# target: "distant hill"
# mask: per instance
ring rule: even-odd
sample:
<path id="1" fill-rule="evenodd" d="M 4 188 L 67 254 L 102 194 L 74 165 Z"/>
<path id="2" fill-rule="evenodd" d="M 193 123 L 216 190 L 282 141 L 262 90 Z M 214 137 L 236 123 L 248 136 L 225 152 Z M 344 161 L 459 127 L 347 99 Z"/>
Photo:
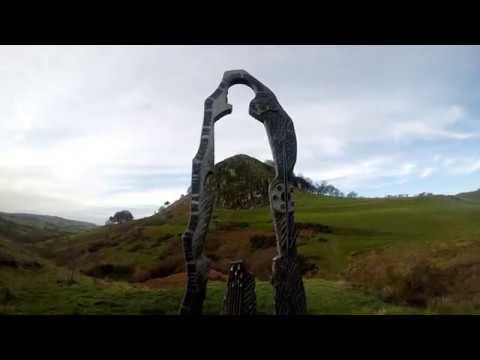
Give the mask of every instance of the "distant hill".
<path id="1" fill-rule="evenodd" d="M 0 212 L 0 235 L 13 241 L 28 242 L 34 242 L 44 240 L 55 237 L 76 233 L 80 231 L 88 230 L 96 227 L 96 225 L 85 222 L 70 220 L 54 216 L 30 214 L 13 214 Z"/>
<path id="2" fill-rule="evenodd" d="M 463 200 L 478 201 L 480 201 L 480 188 L 479 190 L 468 192 L 467 192 L 460 193 L 456 195 L 454 196 Z"/>
<path id="3" fill-rule="evenodd" d="M 274 168 L 256 159 L 246 155 L 241 154 L 226 159 L 216 165 L 214 170 L 216 183 L 218 187 L 217 206 L 224 208 L 246 208 L 266 206 L 268 203 L 268 187 L 271 180 L 275 175 Z"/>
<path id="4" fill-rule="evenodd" d="M 221 208 L 234 209 L 244 209 L 268 206 L 269 202 L 268 193 L 269 184 L 275 175 L 275 170 L 272 166 L 247 155 L 240 154 L 228 158 L 216 164 L 214 170 L 215 178 L 218 188 L 218 192 L 216 206 Z M 294 185 L 300 190 L 312 190 L 312 185 L 307 182 L 301 177 L 294 177 Z"/>
<path id="5" fill-rule="evenodd" d="M 91 229 L 97 226 L 96 224 L 81 221 L 65 219 L 57 216 L 43 215 L 32 214 L 22 213 L 6 213 L 0 212 L 0 216 L 6 219 L 16 223 L 25 225 L 29 225 L 40 228 L 54 228 L 59 229 L 63 231 L 70 232 L 75 232 L 84 230 Z"/>

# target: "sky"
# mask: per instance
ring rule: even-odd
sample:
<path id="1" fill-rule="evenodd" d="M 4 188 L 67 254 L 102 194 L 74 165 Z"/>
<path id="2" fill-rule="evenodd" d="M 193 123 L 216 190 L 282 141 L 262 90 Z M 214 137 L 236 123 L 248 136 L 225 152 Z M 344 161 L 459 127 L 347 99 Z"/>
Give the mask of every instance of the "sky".
<path id="1" fill-rule="evenodd" d="M 344 192 L 355 191 L 360 195 L 376 197 L 391 194 L 416 194 L 424 191 L 439 194 L 452 194 L 480 189 L 480 101 L 480 47 L 476 46 L 0 46 L 0 211 L 46 214 L 103 224 L 116 210 L 129 209 L 136 218 L 152 215 L 165 201 L 173 201 L 186 192 L 191 180 L 191 161 L 199 146 L 204 100 L 216 89 L 225 70 L 244 69 L 271 89 L 294 123 L 298 146 L 297 162 L 294 171 L 315 181 L 327 180 Z M 215 128 L 215 162 L 240 153 L 264 160 L 272 158 L 264 126 L 248 115 L 248 106 L 254 94 L 247 86 L 237 85 L 229 89 L 229 100 L 234 112 L 218 121 Z"/>

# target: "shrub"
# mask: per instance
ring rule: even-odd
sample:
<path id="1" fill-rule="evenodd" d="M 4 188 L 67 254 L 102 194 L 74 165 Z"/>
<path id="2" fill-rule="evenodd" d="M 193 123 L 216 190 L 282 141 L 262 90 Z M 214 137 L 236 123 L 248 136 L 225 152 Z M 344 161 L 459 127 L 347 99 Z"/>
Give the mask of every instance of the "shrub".
<path id="1" fill-rule="evenodd" d="M 132 252 L 134 252 L 145 248 L 145 245 L 140 243 L 138 244 L 134 244 L 130 247 L 127 250 L 127 251 Z"/>
<path id="2" fill-rule="evenodd" d="M 128 265 L 116 264 L 106 263 L 108 264 L 104 264 L 96 265 L 84 271 L 83 272 L 87 275 L 94 277 L 101 278 L 106 277 L 119 278 L 123 278 L 131 276 L 134 270 L 132 266 Z"/>
<path id="3" fill-rule="evenodd" d="M 6 304 L 15 299 L 16 297 L 15 293 L 9 288 L 5 287 L 1 287 L 3 288 L 0 288 L 0 304 Z"/>
<path id="4" fill-rule="evenodd" d="M 8 254 L 0 252 L 0 267 L 4 266 L 7 267 L 12 267 L 17 268 L 19 264 L 18 263 L 16 259 L 12 256 Z"/>
<path id="5" fill-rule="evenodd" d="M 184 265 L 184 261 L 183 256 L 171 256 L 162 260 L 159 264 L 152 267 L 147 270 L 150 274 L 150 278 L 154 278 L 165 277 L 173 274 L 179 271 L 183 271 Z"/>
<path id="6" fill-rule="evenodd" d="M 101 240 L 92 243 L 88 245 L 88 249 L 87 247 L 88 252 L 93 253 L 98 251 L 103 248 L 110 247 L 112 247 L 118 245 L 118 242 L 117 242 Z"/>
<path id="7" fill-rule="evenodd" d="M 149 271 L 142 268 L 139 268 L 137 267 L 134 272 L 132 276 L 132 282 L 143 282 L 148 280 L 152 278 L 152 276 L 150 272 Z"/>
<path id="8" fill-rule="evenodd" d="M 275 235 L 254 235 L 250 237 L 250 245 L 252 249 L 264 249 L 277 246 L 276 245 L 276 239 Z"/>
<path id="9" fill-rule="evenodd" d="M 170 233 L 165 233 L 167 234 L 162 235 L 157 238 L 158 241 L 164 241 L 169 239 L 173 237 L 173 236 L 175 236 Z"/>
<path id="10" fill-rule="evenodd" d="M 305 256 L 298 253 L 297 258 L 297 259 L 301 274 L 304 275 L 308 273 L 314 273 L 318 271 L 318 266 L 313 262 L 311 258 Z"/>
<path id="11" fill-rule="evenodd" d="M 400 294 L 401 298 L 410 305 L 415 306 L 427 306 L 429 299 L 442 296 L 446 293 L 446 288 L 440 272 L 428 263 L 423 262 L 414 266 L 403 282 Z"/>

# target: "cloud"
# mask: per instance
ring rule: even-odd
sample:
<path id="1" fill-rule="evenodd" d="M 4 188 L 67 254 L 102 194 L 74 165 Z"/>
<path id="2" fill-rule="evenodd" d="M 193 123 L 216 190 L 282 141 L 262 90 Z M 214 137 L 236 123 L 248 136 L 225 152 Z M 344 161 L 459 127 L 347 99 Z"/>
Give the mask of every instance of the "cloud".
<path id="1" fill-rule="evenodd" d="M 307 176 L 312 177 L 316 180 L 324 180 L 345 187 L 349 190 L 353 189 L 360 184 L 363 186 L 371 187 L 373 186 L 379 188 L 378 183 L 392 181 L 388 179 L 396 178 L 397 180 L 405 178 L 414 173 L 418 165 L 403 158 L 401 154 L 397 154 L 390 156 L 378 156 L 362 160 L 350 162 L 344 162 L 340 164 L 336 162 L 331 162 L 322 164 L 323 169 L 316 172 L 309 172 Z"/>
<path id="2" fill-rule="evenodd" d="M 471 175 L 478 170 L 477 159 L 461 160 L 459 155 L 431 160 L 419 150 L 421 146 L 443 146 L 439 156 L 461 142 L 477 139 L 475 120 L 478 114 L 475 104 L 480 82 L 473 81 L 480 49 L 473 47 L 283 46 L 2 46 L 0 52 L 0 211 L 20 211 L 24 203 L 37 212 L 75 215 L 102 223 L 116 207 L 136 209 L 142 216 L 151 213 L 166 200 L 175 200 L 189 185 L 192 159 L 199 145 L 204 100 L 219 84 L 223 70 L 244 68 L 272 89 L 294 122 L 298 141 L 298 157 L 295 171 L 317 180 L 328 179 L 365 195 L 389 183 L 409 183 L 419 178 L 429 181 L 434 169 L 450 168 L 451 173 Z M 246 111 L 253 94 L 247 87 L 235 86 L 228 93 L 235 112 L 216 124 L 216 162 L 236 153 L 246 153 L 264 160 L 272 157 L 263 125 L 250 117 Z"/>
<path id="3" fill-rule="evenodd" d="M 465 158 L 448 158 L 444 159 L 442 166 L 451 174 L 456 175 L 463 175 L 470 174 L 476 172 L 480 170 L 480 158 L 474 158 L 469 157 Z"/>
<path id="4" fill-rule="evenodd" d="M 421 171 L 419 175 L 422 178 L 426 178 L 430 176 L 431 176 L 434 171 L 434 169 L 430 167 L 428 168 L 426 168 Z"/>
<path id="5" fill-rule="evenodd" d="M 478 137 L 478 133 L 458 132 L 452 129 L 464 116 L 464 109 L 457 105 L 453 105 L 440 111 L 435 110 L 431 110 L 425 114 L 422 118 L 414 120 L 409 120 L 397 123 L 393 126 L 392 133 L 393 137 L 397 140 L 404 138 L 412 139 L 419 138 L 430 140 L 437 138 L 442 138 L 460 140 Z"/>

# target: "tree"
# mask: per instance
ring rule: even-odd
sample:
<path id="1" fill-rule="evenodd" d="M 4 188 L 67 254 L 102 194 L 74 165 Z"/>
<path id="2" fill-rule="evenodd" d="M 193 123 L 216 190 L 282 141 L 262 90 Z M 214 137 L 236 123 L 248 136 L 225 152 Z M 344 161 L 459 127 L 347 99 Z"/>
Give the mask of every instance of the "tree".
<path id="1" fill-rule="evenodd" d="M 327 183 L 324 179 L 320 184 L 318 183 L 315 184 L 317 192 L 320 194 L 325 194 L 326 188 L 328 184 Z"/>
<path id="2" fill-rule="evenodd" d="M 113 217 L 112 215 L 107 221 L 108 224 L 118 224 L 125 223 L 134 219 L 134 218 L 130 211 L 126 210 L 122 210 L 115 213 Z"/>
<path id="3" fill-rule="evenodd" d="M 170 203 L 171 202 L 167 201 L 163 204 L 166 206 L 170 205 Z"/>
<path id="4" fill-rule="evenodd" d="M 347 198 L 357 198 L 358 196 L 358 194 L 356 192 L 352 191 L 347 194 Z"/>
<path id="5" fill-rule="evenodd" d="M 345 194 L 337 188 L 331 184 L 328 184 L 327 181 L 323 180 L 320 184 L 318 183 L 313 184 L 313 182 L 312 181 L 312 186 L 314 187 L 317 194 L 330 196 L 337 197 L 345 197 Z M 311 180 L 307 178 L 307 182 L 311 182 Z"/>
<path id="6" fill-rule="evenodd" d="M 316 192 L 316 187 L 311 179 L 300 174 L 298 176 L 294 176 L 294 181 L 297 187 L 305 191 L 312 192 Z"/>

